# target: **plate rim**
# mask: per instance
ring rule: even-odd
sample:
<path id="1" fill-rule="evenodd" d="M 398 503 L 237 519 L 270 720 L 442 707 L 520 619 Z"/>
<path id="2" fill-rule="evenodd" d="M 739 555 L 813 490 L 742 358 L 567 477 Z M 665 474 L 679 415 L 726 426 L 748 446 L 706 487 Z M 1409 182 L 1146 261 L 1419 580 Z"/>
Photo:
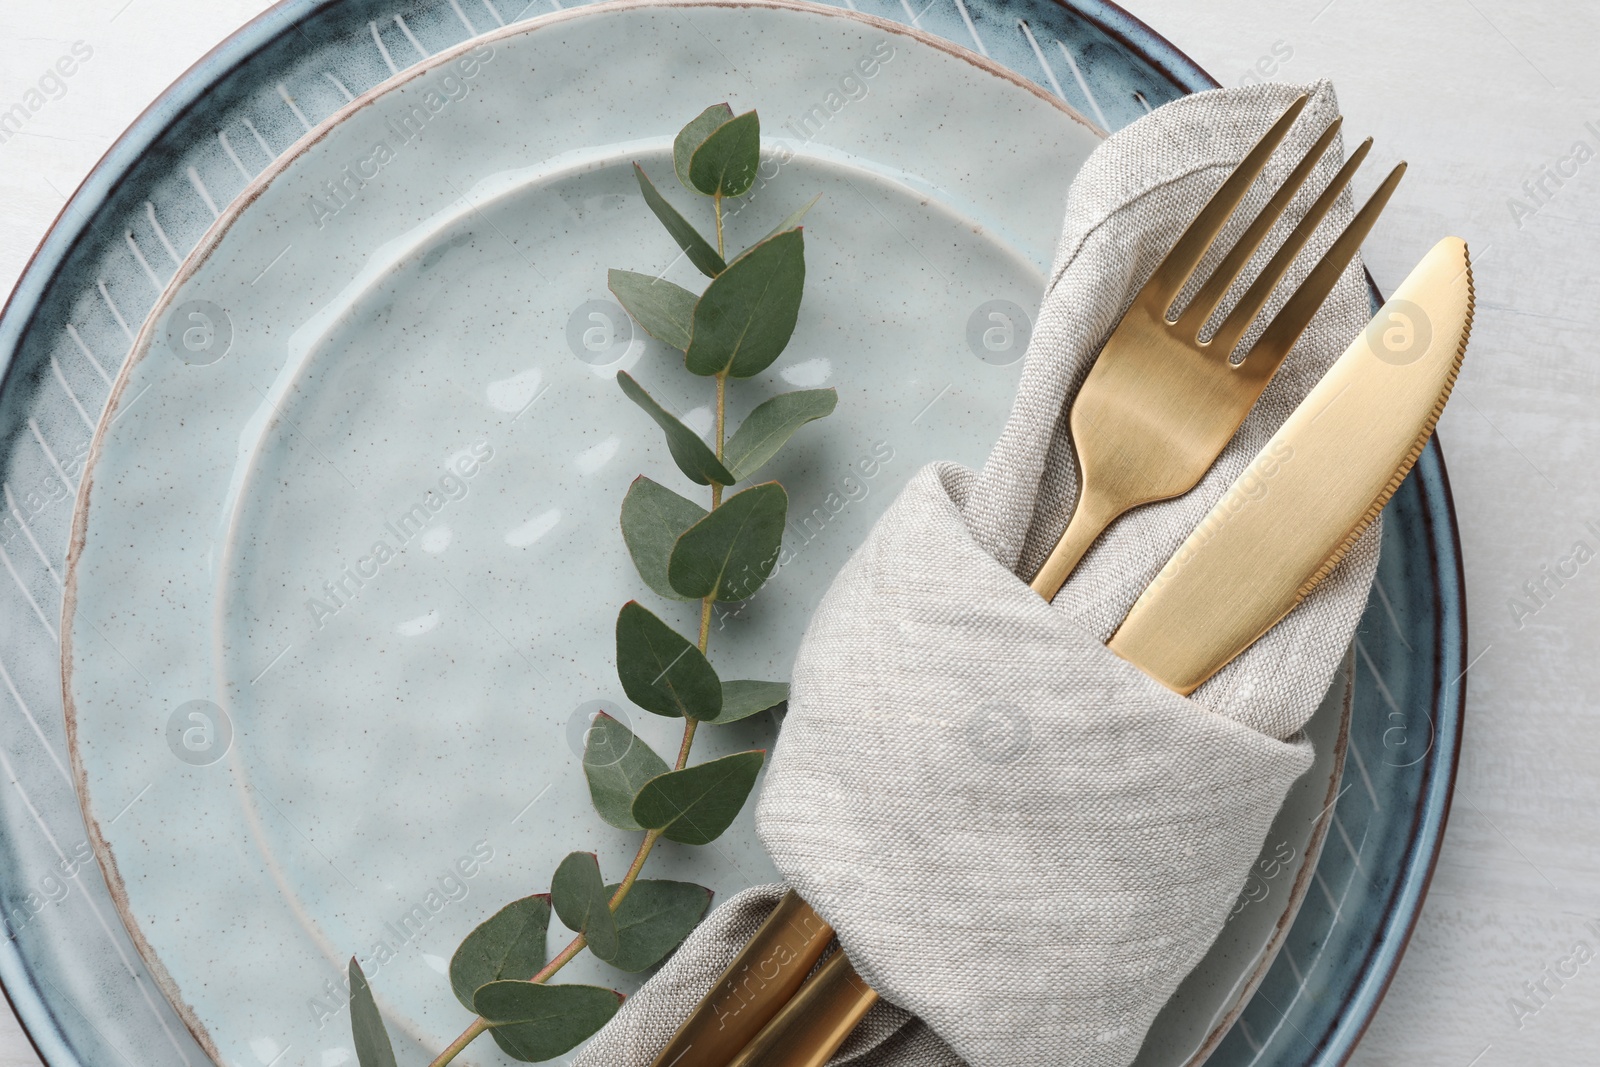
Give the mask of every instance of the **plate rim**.
<path id="1" fill-rule="evenodd" d="M 1244 977 L 1237 1002 L 1216 1019 L 1200 1044 L 1181 1067 L 1201 1067 L 1219 1047 L 1248 1007 L 1285 946 L 1307 896 L 1331 828 L 1349 751 L 1354 705 L 1356 671 L 1353 643 L 1336 672 L 1334 686 L 1343 675 L 1344 688 L 1329 787 L 1325 796 L 1327 804 L 1317 818 L 1287 899 L 1288 907 L 1279 917 L 1263 953 Z"/>
<path id="2" fill-rule="evenodd" d="M 275 5 L 244 23 L 197 59 L 154 98 L 100 156 L 64 203 L 29 256 L 0 309 L 0 397 L 12 383 L 17 355 L 28 335 L 47 291 L 62 273 L 73 250 L 85 238 L 98 211 L 106 205 L 118 185 L 178 119 L 205 96 L 209 89 L 287 32 L 294 22 L 346 0 L 279 0 Z M 57 1022 L 53 1008 L 46 1001 L 16 940 L 0 938 L 0 989 L 35 1054 L 43 1063 L 56 1067 L 83 1063 Z"/>

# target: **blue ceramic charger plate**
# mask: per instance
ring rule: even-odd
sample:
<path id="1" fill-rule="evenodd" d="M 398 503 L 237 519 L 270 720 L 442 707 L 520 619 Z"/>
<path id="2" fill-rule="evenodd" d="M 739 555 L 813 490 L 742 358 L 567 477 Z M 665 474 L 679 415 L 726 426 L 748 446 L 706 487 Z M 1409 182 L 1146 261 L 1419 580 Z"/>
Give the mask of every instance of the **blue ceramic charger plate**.
<path id="1" fill-rule="evenodd" d="M 547 0 L 515 14 L 490 0 L 395 5 L 347 1 L 282 4 L 219 47 L 136 123 L 79 190 L 19 286 L 0 323 L 0 343 L 9 361 L 0 407 L 9 524 L 0 541 L 13 592 L 0 624 L 0 676 L 14 704 L 0 728 L 0 766 L 17 786 L 0 801 L 0 888 L 8 937 L 0 951 L 0 978 L 48 1063 L 204 1061 L 204 1055 L 160 995 L 122 929 L 91 854 L 65 767 L 57 670 L 62 566 L 71 507 L 94 422 L 140 323 L 180 262 L 232 196 L 311 127 L 365 90 L 466 37 L 548 12 Z M 1379 583 L 1355 644 L 1356 678 L 1349 752 L 1331 836 L 1283 950 L 1212 1062 L 1305 1064 L 1343 1061 L 1377 1006 L 1420 907 L 1447 811 L 1461 721 L 1460 669 L 1465 633 L 1454 522 L 1439 450 L 1432 446 L 1389 508 Z M 1215 83 L 1149 29 L 1110 5 L 1008 7 L 940 0 L 925 6 L 860 0 L 848 5 L 946 37 L 1035 81 L 1108 129 L 1117 129 L 1162 102 Z M 1264 880 L 1263 894 L 1287 891 Z"/>

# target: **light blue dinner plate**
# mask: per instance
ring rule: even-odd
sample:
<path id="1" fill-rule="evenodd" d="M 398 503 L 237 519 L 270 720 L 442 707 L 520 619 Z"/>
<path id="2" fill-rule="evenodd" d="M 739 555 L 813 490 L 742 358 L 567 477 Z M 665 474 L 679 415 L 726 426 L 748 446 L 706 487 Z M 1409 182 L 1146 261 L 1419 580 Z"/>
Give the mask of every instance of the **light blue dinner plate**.
<path id="1" fill-rule="evenodd" d="M 189 1006 L 177 1014 L 160 990 L 171 976 L 147 970 L 94 863 L 67 772 L 56 662 L 70 495 L 86 466 L 88 436 L 135 335 L 186 254 L 246 184 L 324 117 L 405 68 L 514 19 L 487 0 L 400 6 L 347 2 L 284 5 L 233 37 L 153 108 L 95 171 L 41 251 L 0 322 L 0 343 L 11 360 L 1 400 L 10 524 L 0 543 L 15 592 L 0 629 L 0 665 L 14 706 L 0 741 L 5 770 L 18 787 L 0 805 L 7 932 L 0 974 L 44 1056 L 54 1063 L 203 1061 Z M 1336 1063 L 1347 1054 L 1380 998 L 1420 905 L 1447 808 L 1460 724 L 1460 654 L 1464 633 L 1453 519 L 1438 448 L 1431 448 L 1390 508 L 1378 588 L 1358 639 L 1347 763 L 1327 841 L 1284 947 L 1210 1062 Z M 1206 82 L 1203 75 L 1155 35 L 1116 9 L 1028 8 L 1025 22 L 1000 7 L 944 2 L 923 8 L 860 2 L 853 6 L 976 50 L 1109 129 Z M 97 819 L 164 847 L 183 839 L 231 840 L 222 806 L 159 799 L 154 792 L 93 798 Z M 544 385 L 606 374 L 642 355 L 627 343 L 597 359 L 574 350 L 538 384 L 519 365 L 483 370 L 474 405 L 511 418 Z M 305 830 L 300 808 L 275 812 L 264 802 L 254 834 L 278 837 L 289 914 L 317 887 L 335 914 L 341 888 L 315 869 L 315 843 L 295 857 L 283 846 Z M 253 621 L 218 653 L 228 672 L 271 684 L 277 635 L 294 644 L 292 611 Z M 228 1033 L 228 1061 L 336 1064 L 341 1043 L 330 1039 L 315 1055 L 248 1027 Z M 994 247 L 1025 250 L 967 264 L 933 257 L 952 273 L 1027 282 L 1028 220 L 1019 216 Z M 338 776 L 338 728 L 303 714 L 288 720 L 275 746 L 304 745 L 307 767 Z M 241 932 L 225 907 L 201 907 L 187 917 L 191 952 L 212 923 L 223 969 L 252 965 Z M 560 538 L 558 507 L 529 505 L 498 543 L 523 553 Z M 572 441 L 573 484 L 607 466 L 627 445 L 602 434 Z M 242 521 L 268 545 L 294 538 L 293 521 L 241 493 Z M 937 440 L 938 449 L 980 448 L 993 400 L 976 386 L 962 424 L 972 441 Z M 157 884 L 176 898 L 229 868 L 225 848 L 208 871 L 188 860 Z M 822 154 L 797 171 L 792 185 L 840 186 L 858 175 Z M 1249 909 L 1284 900 L 1294 879 L 1265 866 L 1247 890 Z M 262 272 L 295 267 L 291 240 L 264 231 L 255 245 Z M 190 407 L 159 390 L 144 398 L 169 418 L 202 420 L 218 409 L 197 395 Z M 393 628 L 402 641 L 442 632 L 436 607 L 422 604 Z M 175 546 L 141 539 L 123 554 L 131 581 Z M 145 491 L 153 513 L 182 504 L 193 490 L 152 478 Z M 323 421 L 341 414 L 326 388 L 306 391 L 298 415 Z M 452 234 L 430 231 L 415 266 L 449 264 Z M 462 187 L 467 212 L 492 214 L 506 189 Z M 839 552 L 870 518 L 869 495 L 836 531 Z M 308 785 L 290 775 L 263 790 L 293 806 Z M 584 644 L 552 623 L 543 639 L 556 655 Z M 557 334 L 585 305 L 576 289 L 544 335 Z M 339 488 L 310 486 L 312 505 L 340 508 Z M 1004 377 L 1005 368 L 967 353 L 970 375 Z M 566 173 L 543 173 L 531 180 L 559 200 Z M 130 723 L 149 718 L 133 683 L 127 688 Z M 565 162 L 586 175 L 616 164 L 609 157 Z M 243 464 L 257 481 L 272 478 L 272 455 Z M 360 331 L 320 342 L 360 355 Z M 820 373 L 814 361 L 796 360 L 797 385 Z M 918 169 L 903 162 L 893 181 L 914 188 Z M 304 703 L 331 694 L 314 686 L 288 695 Z M 338 379 L 311 351 L 308 374 Z M 630 144 L 640 159 L 660 156 L 662 145 Z M 133 391 L 112 414 L 140 410 Z M 803 469 L 785 478 L 820 491 Z M 770 128 L 788 117 L 762 104 Z M 243 662 L 264 649 L 260 676 Z M 202 974 L 205 959 L 192 955 L 186 973 Z M 196 892 L 190 902 L 218 902 L 217 892 Z M 371 380 L 353 383 L 363 397 L 374 392 Z M 427 691 L 425 669 L 409 680 Z M 458 506 L 480 506 L 469 490 Z"/>

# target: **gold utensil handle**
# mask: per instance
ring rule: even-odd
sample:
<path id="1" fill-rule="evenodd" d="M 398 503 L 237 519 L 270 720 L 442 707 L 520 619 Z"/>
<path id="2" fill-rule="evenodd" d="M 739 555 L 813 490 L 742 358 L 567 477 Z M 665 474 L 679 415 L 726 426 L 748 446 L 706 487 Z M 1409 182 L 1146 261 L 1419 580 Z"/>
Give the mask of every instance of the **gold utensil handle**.
<path id="1" fill-rule="evenodd" d="M 842 950 L 838 949 L 779 1011 L 729 1067 L 823 1067 L 879 998 L 878 994 L 861 979 Z"/>
<path id="2" fill-rule="evenodd" d="M 1114 508 L 1104 508 L 1102 498 L 1085 486 L 1064 532 L 1042 567 L 1030 583 L 1030 588 L 1048 602 L 1052 601 L 1088 550 L 1099 536 L 1119 515 Z"/>
<path id="3" fill-rule="evenodd" d="M 793 890 L 786 892 L 768 918 L 654 1061 L 652 1067 L 726 1067 L 762 1030 L 798 991 L 834 936 L 833 929 Z"/>

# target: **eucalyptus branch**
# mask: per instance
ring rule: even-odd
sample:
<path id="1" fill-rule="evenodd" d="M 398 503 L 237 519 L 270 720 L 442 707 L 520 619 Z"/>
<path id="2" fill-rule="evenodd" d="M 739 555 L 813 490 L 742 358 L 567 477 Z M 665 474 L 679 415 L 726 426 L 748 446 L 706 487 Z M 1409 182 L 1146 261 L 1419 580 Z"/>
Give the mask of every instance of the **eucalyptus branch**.
<path id="1" fill-rule="evenodd" d="M 663 278 L 619 270 L 609 272 L 610 289 L 647 334 L 681 351 L 687 371 L 714 381 L 715 419 L 710 445 L 622 371 L 617 384 L 662 429 L 675 464 L 690 481 L 709 488 L 710 510 L 645 477 L 637 478 L 622 503 L 621 532 L 641 579 L 658 596 L 698 605 L 698 634 L 693 643 L 636 600 L 622 606 L 616 621 L 616 672 L 629 699 L 646 712 L 685 720 L 678 752 L 670 765 L 618 719 L 601 712 L 587 733 L 583 763 L 593 806 L 606 823 L 644 834 L 620 883 L 607 886 L 594 853 L 572 852 L 557 866 L 548 892 L 511 902 L 472 931 L 456 951 L 448 969 L 453 992 L 475 1018 L 432 1062 L 443 1067 L 486 1032 L 513 1058 L 536 1063 L 564 1054 L 609 1021 L 624 998 L 606 987 L 549 982 L 584 950 L 622 971 L 647 971 L 673 952 L 705 914 L 713 894 L 703 886 L 640 877 L 658 841 L 703 845 L 721 835 L 745 806 L 766 756 L 756 749 L 691 766 L 690 755 L 699 726 L 734 722 L 779 706 L 787 699 L 787 684 L 721 678 L 707 658 L 714 605 L 749 598 L 773 572 L 786 522 L 788 497 L 776 481 L 757 484 L 723 497 L 769 461 L 804 424 L 830 414 L 837 400 L 831 388 L 783 393 L 765 399 L 730 436 L 727 421 L 728 381 L 761 375 L 783 352 L 795 327 L 804 281 L 804 240 L 799 224 L 810 203 L 728 263 L 724 201 L 749 194 L 759 165 L 759 121 L 754 111 L 736 117 L 724 103 L 707 109 L 681 130 L 673 145 L 673 169 L 684 187 L 713 201 L 715 247 L 658 190 L 639 163 L 633 167 L 645 203 L 708 283 L 699 296 Z M 396 1067 L 392 1049 L 358 961 L 351 959 L 352 1029 L 361 1067 Z M 550 914 L 578 933 L 552 958 L 546 954 Z"/>
<path id="2" fill-rule="evenodd" d="M 483 1019 L 479 1017 L 454 1041 L 441 1052 L 431 1063 L 429 1067 L 443 1067 L 450 1062 L 474 1040 L 489 1029 L 489 1024 Z"/>
<path id="3" fill-rule="evenodd" d="M 657 830 L 646 833 L 625 877 L 609 901 L 609 907 L 613 914 L 626 898 L 660 835 Z M 490 1023 L 480 1015 L 449 1045 L 430 1063 L 429 1067 L 445 1067 L 474 1040 L 490 1029 Z M 580 933 L 570 941 L 568 945 L 527 981 L 532 984 L 544 983 L 581 952 L 587 942 L 585 935 Z M 686 729 L 684 754 L 687 755 L 688 741 L 693 735 L 692 720 Z"/>

